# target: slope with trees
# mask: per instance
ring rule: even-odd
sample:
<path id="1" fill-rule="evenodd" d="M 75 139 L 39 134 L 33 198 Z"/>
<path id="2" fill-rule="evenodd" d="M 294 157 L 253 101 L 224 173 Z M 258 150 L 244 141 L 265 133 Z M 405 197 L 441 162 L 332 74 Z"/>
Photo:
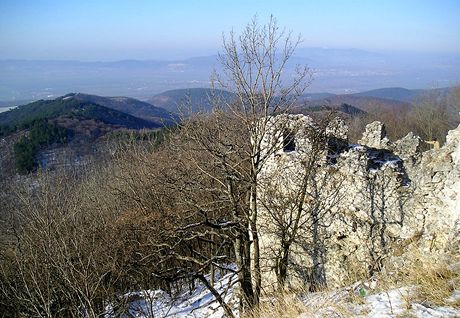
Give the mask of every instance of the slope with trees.
<path id="1" fill-rule="evenodd" d="M 71 97 L 74 99 L 79 101 L 92 103 L 112 109 L 149 121 L 162 125 L 169 125 L 173 124 L 178 120 L 177 115 L 168 111 L 163 108 L 132 98 L 120 96 L 116 97 L 104 97 L 100 96 L 79 93 L 75 94 L 69 94 L 61 98 Z"/>
<path id="2" fill-rule="evenodd" d="M 64 97 L 53 100 L 40 100 L 14 109 L 0 114 L 0 125 L 16 129 L 27 128 L 34 120 L 55 118 L 60 116 L 79 117 L 98 120 L 107 124 L 125 126 L 123 127 L 136 129 L 143 128 L 160 128 L 162 125 L 135 117 L 131 115 L 90 102 L 80 101 L 69 97 L 69 98 Z"/>
<path id="3" fill-rule="evenodd" d="M 49 153 L 44 155 L 43 164 L 47 163 L 53 165 L 53 161 L 60 164 L 62 160 L 71 162 L 83 156 L 91 155 L 99 138 L 111 132 L 122 129 L 134 130 L 147 129 L 156 130 L 174 122 L 174 116 L 166 111 L 145 103 L 140 106 L 134 101 L 117 102 L 110 99 L 95 96 L 70 94 L 53 100 L 42 100 L 27 104 L 0 114 L 0 136 L 5 137 L 15 134 L 24 135 L 10 147 L 10 152 L 15 153 L 17 170 L 22 173 L 29 172 L 38 167 L 37 155 L 47 148 Z M 127 104 L 131 105 L 128 111 L 135 109 L 145 115 L 160 116 L 153 119 L 142 119 L 113 108 L 124 108 Z M 65 152 L 63 146 L 68 142 L 71 151 Z M 99 105 L 94 102 L 102 102 L 108 104 L 111 108 Z M 56 153 L 62 153 L 64 157 L 68 156 L 78 158 L 61 158 Z M 5 138 L 3 143 L 12 143 L 7 140 L 16 138 Z M 47 136 L 44 141 L 42 136 Z"/>

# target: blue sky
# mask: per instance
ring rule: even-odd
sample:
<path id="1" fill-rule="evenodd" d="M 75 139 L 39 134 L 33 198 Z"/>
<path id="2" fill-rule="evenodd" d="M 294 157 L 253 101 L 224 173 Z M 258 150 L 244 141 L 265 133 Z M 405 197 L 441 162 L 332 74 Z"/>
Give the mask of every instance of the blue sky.
<path id="1" fill-rule="evenodd" d="M 256 13 L 262 23 L 272 14 L 277 18 L 279 25 L 303 36 L 303 47 L 357 48 L 375 51 L 402 51 L 448 53 L 460 53 L 460 1 L 456 0 L 347 0 L 317 0 L 286 0 L 282 1 L 260 0 L 182 0 L 92 0 L 55 0 L 0 0 L 0 58 L 103 60 L 136 59 L 174 59 L 192 56 L 215 54 L 220 49 L 222 33 L 234 29 L 237 33 Z"/>

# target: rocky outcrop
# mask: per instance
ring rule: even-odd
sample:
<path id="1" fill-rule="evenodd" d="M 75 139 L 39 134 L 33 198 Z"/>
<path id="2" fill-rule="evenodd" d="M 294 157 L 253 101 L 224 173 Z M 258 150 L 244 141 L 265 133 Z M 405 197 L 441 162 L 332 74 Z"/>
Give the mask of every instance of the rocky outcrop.
<path id="1" fill-rule="evenodd" d="M 368 125 L 367 125 L 362 137 L 358 142 L 360 144 L 371 148 L 384 149 L 390 149 L 391 147 L 390 140 L 389 142 L 384 124 L 378 121 L 376 121 Z"/>
<path id="2" fill-rule="evenodd" d="M 447 247 L 452 247 L 459 238 L 458 225 L 460 217 L 460 126 L 448 133 L 445 144 L 439 149 L 433 149 L 426 151 L 421 154 L 419 163 L 415 165 L 411 172 L 410 176 L 413 181 L 414 194 L 411 198 L 410 206 L 417 214 L 425 216 L 425 239 L 431 243 L 424 248 L 427 250 L 446 248 L 446 243 L 449 243 Z"/>
<path id="3" fill-rule="evenodd" d="M 312 148 L 311 130 L 317 128 L 311 118 L 301 115 L 283 115 L 264 138 L 266 145 L 279 144 L 279 150 L 268 157 L 262 170 L 260 201 L 265 208 L 258 223 L 261 234 L 261 249 L 265 272 L 271 272 L 266 283 L 273 282 L 273 270 L 277 268 L 278 256 L 284 239 L 279 230 L 280 219 L 274 220 L 274 207 L 286 213 L 281 218 L 285 224 L 291 224 L 293 212 L 303 209 L 298 223 L 302 225 L 297 233 L 298 238 L 293 242 L 289 256 L 289 272 L 290 282 L 307 282 L 311 285 L 317 280 L 328 285 L 339 285 L 352 275 L 370 274 L 380 270 L 388 258 L 401 254 L 408 245 L 416 244 L 425 252 L 435 253 L 450 249 L 458 249 L 460 236 L 460 126 L 449 132 L 445 145 L 438 149 L 421 152 L 420 148 L 422 140 L 411 133 L 399 140 L 392 142 L 387 138 L 384 126 L 380 121 L 369 124 L 358 145 L 348 145 L 346 125 L 339 119 L 330 122 L 326 129 L 328 140 L 325 151 L 312 154 Z M 294 138 L 295 149 L 287 151 L 283 148 L 283 134 L 278 130 L 290 129 Z M 303 204 L 292 200 L 304 189 Z M 307 166 L 313 160 L 316 164 Z"/>

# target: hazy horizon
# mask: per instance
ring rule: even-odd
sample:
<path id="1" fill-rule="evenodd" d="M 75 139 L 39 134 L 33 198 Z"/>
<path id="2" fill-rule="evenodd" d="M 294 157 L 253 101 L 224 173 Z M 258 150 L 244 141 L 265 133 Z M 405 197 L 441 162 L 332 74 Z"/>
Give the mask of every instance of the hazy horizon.
<path id="1" fill-rule="evenodd" d="M 135 2 L 74 0 L 64 2 L 47 0 L 3 0 L 0 4 L 0 59 L 36 59 L 57 60 L 110 61 L 132 59 L 139 60 L 172 60 L 216 54 L 221 48 L 222 34 L 234 30 L 237 34 L 256 14 L 261 22 L 266 21 L 272 13 L 282 28 L 302 35 L 304 47 L 334 48 L 344 49 L 353 48 L 377 52 L 450 53 L 460 53 L 460 2 L 452 0 L 430 1 L 409 0 L 405 1 L 335 1 L 307 2 L 298 0 L 284 1 L 245 1 L 173 0 L 166 2 L 139 0 Z"/>
<path id="2" fill-rule="evenodd" d="M 287 1 L 257 0 L 249 1 L 171 0 L 167 2 L 140 0 L 135 1 L 103 0 L 97 2 L 86 0 L 53 1 L 49 0 L 2 0 L 0 4 L 0 100 L 32 99 L 57 96 L 72 92 L 80 92 L 103 95 L 123 95 L 144 99 L 162 91 L 179 88 L 208 87 L 211 70 L 219 67 L 214 57 L 222 50 L 222 36 L 233 30 L 237 34 L 256 16 L 262 25 L 273 15 L 277 19 L 279 27 L 296 36 L 301 33 L 302 41 L 290 64 L 307 64 L 314 73 L 314 80 L 308 92 L 347 93 L 385 87 L 425 88 L 458 85 L 460 79 L 460 2 L 452 0 L 430 1 L 426 0 L 352 1 L 327 0 L 322 2 L 294 0 Z"/>
<path id="3" fill-rule="evenodd" d="M 196 59 L 213 57 L 217 57 L 222 51 L 220 48 L 218 49 L 195 54 L 192 52 L 178 56 L 173 55 L 161 57 L 148 57 L 144 58 L 130 57 L 129 56 L 125 57 L 106 59 L 100 58 L 70 58 L 66 57 L 54 58 L 36 58 L 6 57 L 0 58 L 0 61 L 12 61 L 16 60 L 21 61 L 45 61 L 97 63 L 108 63 L 130 61 L 153 62 L 166 62 L 185 61 L 191 59 Z M 445 57 L 452 58 L 458 58 L 460 61 L 460 52 L 430 52 L 426 51 L 413 53 L 415 52 L 408 50 L 399 50 L 367 49 L 356 47 L 339 47 L 317 46 L 303 46 L 299 45 L 295 51 L 294 56 L 298 56 L 307 57 L 303 54 L 299 54 L 299 51 L 306 50 L 324 50 L 339 51 L 358 52 L 375 54 L 390 55 L 396 57 L 406 57 L 410 56 L 425 57 L 436 57 L 441 58 Z"/>

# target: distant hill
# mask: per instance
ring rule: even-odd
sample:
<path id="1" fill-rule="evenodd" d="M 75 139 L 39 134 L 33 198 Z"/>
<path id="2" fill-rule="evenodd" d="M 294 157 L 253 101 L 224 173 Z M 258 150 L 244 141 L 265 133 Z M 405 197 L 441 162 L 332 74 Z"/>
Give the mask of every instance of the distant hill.
<path id="1" fill-rule="evenodd" d="M 289 112 L 295 114 L 303 114 L 310 115 L 314 113 L 336 112 L 344 117 L 352 117 L 366 114 L 366 112 L 360 109 L 345 103 L 340 105 L 334 106 L 328 105 L 306 106 L 295 107 Z"/>
<path id="2" fill-rule="evenodd" d="M 163 108 L 171 112 L 176 113 L 182 112 L 187 114 L 191 108 L 192 112 L 204 111 L 202 112 L 209 112 L 213 105 L 210 100 L 210 96 L 215 97 L 219 100 L 225 102 L 229 102 L 236 96 L 232 93 L 224 90 L 213 90 L 209 88 L 193 88 L 189 89 L 182 89 L 170 90 L 154 96 L 149 101 L 150 103 Z"/>
<path id="3" fill-rule="evenodd" d="M 140 118 L 162 125 L 163 124 L 169 124 L 175 121 L 177 116 L 160 107 L 157 107 L 149 103 L 132 98 L 126 97 L 101 97 L 101 96 L 78 93 L 76 94 L 69 94 L 64 97 L 72 96 L 75 100 L 97 104 L 109 108 Z"/>
<path id="4" fill-rule="evenodd" d="M 158 128 L 162 126 L 161 124 L 136 117 L 123 112 L 96 104 L 92 102 L 83 101 L 73 98 L 73 94 L 52 100 L 41 100 L 24 105 L 18 107 L 6 112 L 0 113 L 0 125 L 19 128 L 28 126 L 31 122 L 42 119 L 51 119 L 59 117 L 66 117 L 88 119 L 95 120 L 106 124 L 130 129 L 153 128 Z"/>
<path id="5" fill-rule="evenodd" d="M 343 95 L 333 95 L 325 98 L 313 100 L 308 99 L 304 99 L 300 101 L 300 107 L 307 107 L 330 106 L 336 107 L 340 106 L 344 104 L 350 105 L 361 110 L 365 112 L 374 112 L 380 110 L 391 110 L 393 109 L 404 110 L 408 109 L 413 106 L 410 103 L 392 99 L 388 99 L 368 96 L 364 96 L 353 94 L 345 94 Z"/>
<path id="6" fill-rule="evenodd" d="M 404 88 L 398 87 L 392 88 L 386 88 L 371 90 L 359 93 L 355 93 L 354 96 L 360 96 L 373 97 L 396 100 L 406 102 L 411 102 L 413 101 L 427 92 L 427 90 L 417 89 L 412 90 Z"/>
<path id="7" fill-rule="evenodd" d="M 411 104 L 397 99 L 401 95 L 396 95 L 396 91 L 389 89 L 383 89 L 381 90 L 376 90 L 376 95 L 381 91 L 380 95 L 389 97 L 385 98 L 376 96 L 372 96 L 372 91 L 354 94 L 348 94 L 338 95 L 330 93 L 308 93 L 301 96 L 298 101 L 298 105 L 294 110 L 298 112 L 311 112 L 306 108 L 319 108 L 332 110 L 353 116 L 363 112 L 372 112 L 376 110 L 387 109 L 407 109 L 411 107 Z M 194 112 L 202 111 L 206 112 L 210 110 L 212 106 L 209 99 L 213 90 L 205 88 L 195 88 L 191 89 L 186 89 L 170 90 L 154 96 L 148 101 L 153 104 L 161 107 L 171 112 L 179 113 L 182 111 L 188 114 L 190 106 L 193 113 Z M 224 90 L 215 90 L 218 97 L 223 101 L 228 102 L 235 98 L 235 94 Z M 418 92 L 413 92 L 414 96 Z M 412 92 L 410 89 L 406 91 Z"/>
<path id="8" fill-rule="evenodd" d="M 405 102 L 416 102 L 418 99 L 431 94 L 442 95 L 449 93 L 451 88 L 420 89 L 409 89 L 398 87 L 394 87 L 392 88 L 384 88 L 372 90 L 367 91 L 353 94 L 355 96 L 378 97 L 376 98 L 390 99 Z"/>
<path id="9" fill-rule="evenodd" d="M 441 95 L 449 93 L 450 88 L 422 89 L 408 89 L 400 87 L 390 87 L 388 88 L 383 88 L 370 90 L 356 93 L 348 94 L 317 93 L 304 94 L 300 99 L 303 101 L 328 101 L 336 104 L 345 100 L 350 101 L 354 100 L 361 104 L 367 100 L 365 99 L 361 99 L 361 97 L 370 98 L 366 101 L 383 103 L 386 100 L 391 100 L 406 103 L 414 103 L 418 99 L 431 94 Z M 377 98 L 379 100 L 374 100 L 371 98 Z"/>
<path id="10" fill-rule="evenodd" d="M 342 105 L 348 105 L 365 112 L 372 112 L 378 110 L 386 110 L 393 109 L 406 110 L 413 106 L 411 104 L 419 98 L 432 92 L 434 90 L 414 89 L 410 89 L 395 87 L 371 90 L 352 94 L 314 93 L 306 93 L 299 98 L 299 104 L 297 110 L 307 107 L 321 107 L 326 106 L 331 107 L 340 112 Z M 155 105 L 163 108 L 171 112 L 178 113 L 182 110 L 187 113 L 191 105 L 192 112 L 203 111 L 209 111 L 212 106 L 208 99 L 213 90 L 206 88 L 192 88 L 190 89 L 179 89 L 166 91 L 151 98 L 149 102 Z M 221 99 L 227 102 L 236 97 L 233 93 L 222 90 L 217 90 Z M 436 89 L 436 91 L 446 91 L 449 89 Z"/>
<path id="11" fill-rule="evenodd" d="M 0 114 L 0 140 L 5 143 L 3 151 L 7 154 L 0 155 L 0 171 L 12 166 L 13 160 L 18 172 L 25 173 L 33 171 L 39 166 L 46 168 L 69 165 L 79 165 L 100 155 L 100 151 L 106 151 L 102 136 L 123 136 L 123 129 L 139 130 L 144 128 L 153 130 L 145 131 L 140 134 L 154 134 L 165 125 L 158 120 L 154 121 L 139 118 L 118 110 L 97 104 L 96 101 L 120 108 L 127 105 L 130 111 L 136 110 L 140 113 L 151 114 L 158 109 L 148 104 L 138 108 L 135 100 L 121 99 L 122 103 L 108 98 L 79 94 L 69 94 L 53 100 L 40 100 L 21 106 Z M 165 115 L 170 120 L 170 113 L 160 109 L 157 114 L 161 116 Z M 15 171 L 10 168 L 11 172 Z"/>

